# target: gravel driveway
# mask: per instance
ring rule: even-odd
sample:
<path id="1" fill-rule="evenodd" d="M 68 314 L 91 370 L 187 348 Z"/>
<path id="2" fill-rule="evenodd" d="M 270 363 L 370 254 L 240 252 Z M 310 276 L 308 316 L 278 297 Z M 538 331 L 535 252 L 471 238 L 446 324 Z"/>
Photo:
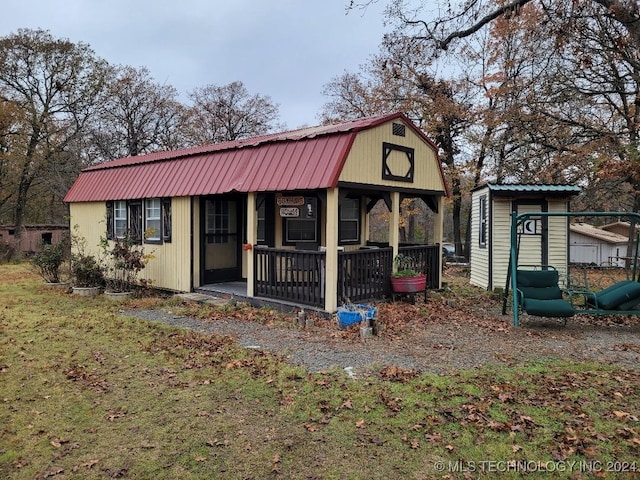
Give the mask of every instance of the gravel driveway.
<path id="1" fill-rule="evenodd" d="M 390 366 L 442 374 L 493 363 L 513 364 L 528 360 L 551 358 L 579 361 L 593 361 L 615 364 L 625 368 L 640 369 L 640 320 L 627 317 L 617 323 L 609 317 L 573 317 L 566 327 L 554 320 L 524 318 L 520 328 L 514 328 L 509 325 L 510 318 L 497 315 L 479 323 L 463 319 L 464 313 L 454 310 L 447 320 L 410 322 L 401 335 L 383 330 L 382 334 L 371 339 L 361 340 L 357 326 L 348 331 L 340 330 L 333 321 L 317 319 L 314 327 L 301 329 L 286 325 L 272 326 L 237 319 L 219 320 L 204 320 L 176 315 L 164 310 L 130 310 L 122 314 L 204 333 L 214 333 L 232 337 L 242 346 L 277 353 L 292 363 L 304 366 L 310 373 L 334 368 L 345 369 L 347 374 L 357 376 L 371 370 Z"/>

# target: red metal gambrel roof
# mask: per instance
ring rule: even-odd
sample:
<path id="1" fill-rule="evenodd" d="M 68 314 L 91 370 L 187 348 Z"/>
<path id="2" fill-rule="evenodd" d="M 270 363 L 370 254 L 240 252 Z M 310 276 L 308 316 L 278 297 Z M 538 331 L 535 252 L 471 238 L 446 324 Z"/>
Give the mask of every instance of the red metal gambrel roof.
<path id="1" fill-rule="evenodd" d="M 435 145 L 401 113 L 387 115 L 364 118 L 333 125 L 307 128 L 235 141 L 171 151 L 164 151 L 133 157 L 128 157 L 100 164 L 83 170 L 64 198 L 64 202 L 76 202 L 207 195 L 237 192 L 285 191 L 335 187 L 347 156 L 357 133 L 400 117 L 437 151 Z"/>

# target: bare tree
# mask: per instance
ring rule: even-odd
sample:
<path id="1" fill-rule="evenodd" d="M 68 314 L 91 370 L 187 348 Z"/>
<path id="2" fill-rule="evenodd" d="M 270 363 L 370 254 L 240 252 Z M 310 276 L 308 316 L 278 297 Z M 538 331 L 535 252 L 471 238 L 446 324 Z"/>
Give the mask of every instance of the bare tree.
<path id="1" fill-rule="evenodd" d="M 388 16 L 406 26 L 414 27 L 421 32 L 418 37 L 432 44 L 435 50 L 448 48 L 457 40 L 472 36 L 497 19 L 517 15 L 526 4 L 537 4 L 551 23 L 558 24 L 571 25 L 575 20 L 583 17 L 585 8 L 598 8 L 601 15 L 618 24 L 627 33 L 629 45 L 640 48 L 640 4 L 635 0 L 587 0 L 583 2 L 577 2 L 573 0 L 515 0 L 500 2 L 494 0 L 438 1 L 425 1 L 389 0 L 387 10 Z M 363 8 L 378 0 L 350 0 L 346 9 Z M 568 30 L 560 28 L 555 31 L 558 36 L 565 36 Z M 435 15 L 430 13 L 438 7 Z"/>
<path id="2" fill-rule="evenodd" d="M 279 107 L 267 96 L 251 95 L 242 82 L 236 81 L 224 86 L 211 85 L 196 89 L 190 93 L 189 97 L 193 103 L 189 111 L 188 122 L 185 134 L 190 141 L 197 144 L 216 143 L 265 134 L 278 128 Z"/>
<path id="3" fill-rule="evenodd" d="M 98 59 L 87 45 L 54 38 L 46 31 L 21 29 L 16 33 L 0 39 L 0 100 L 10 104 L 20 113 L 13 125 L 12 141 L 9 145 L 10 151 L 5 153 L 16 173 L 13 197 L 13 222 L 19 239 L 32 186 L 50 171 L 52 164 L 83 130 L 94 108 L 96 100 L 104 85 L 105 62 Z"/>
<path id="4" fill-rule="evenodd" d="M 100 109 L 91 126 L 90 144 L 86 146 L 92 150 L 87 161 L 97 163 L 122 157 L 139 155 L 159 150 L 177 148 L 185 145 L 179 127 L 183 120 L 184 110 L 182 106 L 177 100 L 177 92 L 173 86 L 156 83 L 146 67 L 136 68 L 129 66 L 112 67 L 107 88 Z"/>

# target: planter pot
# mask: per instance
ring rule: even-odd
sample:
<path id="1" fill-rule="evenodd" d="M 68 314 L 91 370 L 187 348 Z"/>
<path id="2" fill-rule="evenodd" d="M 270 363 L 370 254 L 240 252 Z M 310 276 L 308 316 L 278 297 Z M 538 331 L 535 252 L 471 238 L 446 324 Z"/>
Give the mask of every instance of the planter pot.
<path id="1" fill-rule="evenodd" d="M 126 292 L 113 292 L 105 291 L 104 294 L 107 299 L 114 301 L 122 301 L 132 297 L 133 293 L 133 292 L 130 291 Z"/>
<path id="2" fill-rule="evenodd" d="M 79 287 L 75 286 L 71 288 L 74 295 L 89 297 L 94 297 L 100 294 L 101 292 L 101 287 Z"/>
<path id="3" fill-rule="evenodd" d="M 420 276 L 406 277 L 396 277 L 392 276 L 391 279 L 392 290 L 396 293 L 412 293 L 421 292 L 426 289 L 426 275 L 418 275 Z"/>
<path id="4" fill-rule="evenodd" d="M 359 323 L 364 320 L 367 320 L 367 327 L 368 325 L 368 321 L 374 318 L 377 312 L 377 308 L 373 305 L 357 304 L 349 304 L 342 307 L 338 307 L 337 312 L 339 327 L 346 328 L 354 324 Z"/>

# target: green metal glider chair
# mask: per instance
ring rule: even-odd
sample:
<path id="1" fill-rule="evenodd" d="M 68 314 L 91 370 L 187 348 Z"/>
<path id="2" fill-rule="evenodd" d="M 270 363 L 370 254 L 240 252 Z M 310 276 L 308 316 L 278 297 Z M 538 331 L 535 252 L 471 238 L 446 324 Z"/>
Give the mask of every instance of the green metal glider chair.
<path id="1" fill-rule="evenodd" d="M 599 311 L 615 311 L 615 313 L 628 313 L 626 314 L 640 313 L 640 282 L 629 280 L 623 280 L 597 292 L 591 292 L 584 294 L 587 306 L 595 309 Z"/>
<path id="2" fill-rule="evenodd" d="M 525 269 L 523 265 L 516 270 L 516 289 L 514 293 L 517 297 L 518 307 L 530 315 L 544 317 L 562 317 L 566 326 L 567 319 L 576 313 L 571 300 L 570 292 L 563 291 L 559 285 L 559 272 L 552 266 L 536 266 L 536 269 Z M 569 301 L 565 299 L 563 293 L 569 295 Z"/>

